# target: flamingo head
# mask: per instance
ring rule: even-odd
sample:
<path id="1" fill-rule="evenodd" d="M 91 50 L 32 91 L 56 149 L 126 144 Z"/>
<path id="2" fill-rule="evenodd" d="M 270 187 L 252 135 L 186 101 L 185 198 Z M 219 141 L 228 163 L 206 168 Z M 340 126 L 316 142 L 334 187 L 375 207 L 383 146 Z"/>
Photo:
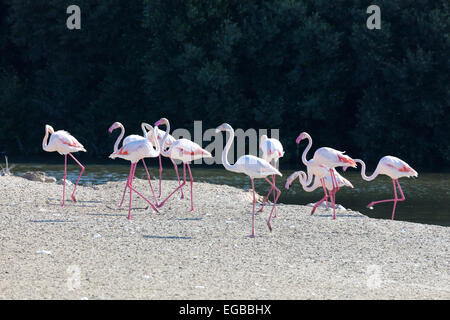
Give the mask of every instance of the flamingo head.
<path id="1" fill-rule="evenodd" d="M 52 126 L 48 125 L 46 125 L 45 127 L 46 133 L 47 131 L 51 134 L 55 133 L 54 132 L 54 130 Z"/>
<path id="2" fill-rule="evenodd" d="M 227 123 L 224 123 L 222 124 L 215 129 L 216 133 L 220 132 L 221 131 L 229 131 L 233 128 Z"/>
<path id="3" fill-rule="evenodd" d="M 297 137 L 296 142 L 298 144 L 299 144 L 301 140 L 305 139 L 306 138 L 310 138 L 310 135 L 308 133 L 304 132 L 303 132 Z"/>
<path id="4" fill-rule="evenodd" d="M 162 124 L 163 124 L 167 125 L 169 121 L 168 120 L 167 118 L 161 118 L 161 119 L 156 122 L 155 122 L 154 126 L 158 126 Z"/>
<path id="5" fill-rule="evenodd" d="M 112 131 L 122 126 L 120 122 L 114 122 L 110 127 L 108 131 L 111 133 L 112 133 Z"/>

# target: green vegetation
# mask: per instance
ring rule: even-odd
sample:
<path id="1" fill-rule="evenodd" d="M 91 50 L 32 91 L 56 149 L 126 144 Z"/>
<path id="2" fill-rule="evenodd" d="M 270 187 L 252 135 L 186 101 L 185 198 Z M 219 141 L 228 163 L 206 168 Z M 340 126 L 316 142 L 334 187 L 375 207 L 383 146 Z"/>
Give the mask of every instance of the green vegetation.
<path id="1" fill-rule="evenodd" d="M 203 128 L 215 127 L 225 121 L 237 128 L 280 128 L 281 141 L 287 151 L 283 163 L 298 163 L 295 139 L 301 131 L 308 131 L 316 142 L 313 147 L 330 146 L 375 164 L 383 155 L 391 154 L 400 157 L 417 169 L 440 170 L 450 162 L 450 37 L 450 6 L 447 0 L 389 0 L 371 1 L 349 0 L 276 0 L 272 1 L 212 0 L 141 0 L 77 1 L 82 17 L 81 30 L 68 30 L 66 8 L 72 2 L 57 0 L 35 1 L 4 0 L 0 5 L 0 150 L 11 154 L 40 154 L 45 123 L 70 131 L 83 143 L 92 157 L 105 157 L 112 149 L 113 141 L 106 130 L 113 121 L 121 121 L 131 134 L 139 131 L 141 121 L 153 122 L 163 116 L 171 120 L 171 126 L 192 129 L 194 120 L 203 120 Z M 366 9 L 371 3 L 381 6 L 381 30 L 368 30 Z"/>

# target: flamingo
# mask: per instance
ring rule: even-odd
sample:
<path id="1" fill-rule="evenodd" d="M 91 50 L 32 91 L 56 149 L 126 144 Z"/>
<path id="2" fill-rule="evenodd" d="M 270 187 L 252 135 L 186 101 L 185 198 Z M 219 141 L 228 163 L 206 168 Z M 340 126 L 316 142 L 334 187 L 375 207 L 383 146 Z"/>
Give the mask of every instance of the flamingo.
<path id="1" fill-rule="evenodd" d="M 297 171 L 290 175 L 287 179 L 285 186 L 286 189 L 288 189 L 293 181 L 298 177 L 303 189 L 307 192 L 311 192 L 313 191 L 322 185 L 324 192 L 325 196 L 318 202 L 314 206 L 311 212 L 312 216 L 318 206 L 322 201 L 326 201 L 328 197 L 327 188 L 330 192 L 329 196 L 333 199 L 335 195 L 331 175 L 327 175 L 322 178 L 318 179 L 318 177 L 314 178 L 314 183 L 308 187 L 307 180 L 307 176 L 305 172 L 301 171 Z M 333 169 L 336 180 L 339 187 L 348 186 L 346 187 L 354 188 L 351 182 L 338 173 L 335 169 Z M 327 172 L 329 170 L 324 168 Z"/>
<path id="2" fill-rule="evenodd" d="M 154 211 L 158 212 L 157 208 L 151 202 L 135 189 L 133 188 L 132 184 L 134 177 L 135 171 L 137 164 L 140 160 L 144 158 L 149 157 L 153 158 L 158 156 L 160 152 L 160 146 L 158 142 L 154 137 L 154 134 L 147 134 L 147 138 L 135 140 L 123 145 L 120 149 L 116 149 L 116 145 L 118 147 L 120 141 L 123 137 L 123 131 L 117 139 L 115 145 L 115 151 L 108 157 L 112 159 L 119 158 L 127 160 L 131 162 L 130 171 L 127 181 L 127 186 L 130 190 L 129 210 L 127 219 L 131 220 L 131 210 L 132 192 L 135 192 L 148 203 L 150 204 Z M 154 145 L 149 141 L 152 137 L 154 141 Z M 158 129 L 157 127 L 153 129 L 156 133 Z M 156 149 L 153 148 L 155 144 Z"/>
<path id="3" fill-rule="evenodd" d="M 153 132 L 153 127 L 147 123 L 142 122 L 141 127 L 143 132 L 143 136 L 138 135 L 134 134 L 128 136 L 123 140 L 122 145 L 125 145 L 131 142 L 136 141 L 143 140 L 147 139 L 147 130 Z M 125 129 L 123 125 L 119 122 L 114 122 L 110 127 L 108 131 L 111 133 L 116 129 L 119 128 L 121 129 L 121 133 L 114 146 L 114 152 L 117 152 L 119 144 L 125 133 Z M 147 174 L 147 178 L 155 201 L 157 204 L 157 200 L 151 183 L 149 172 L 146 165 L 144 158 L 141 159 Z M 126 191 L 128 186 L 128 182 L 127 182 L 124 189 L 121 202 L 120 201 L 119 207 L 122 207 Z M 131 167 L 134 164 L 130 164 Z"/>
<path id="4" fill-rule="evenodd" d="M 165 143 L 163 147 L 162 144 L 162 140 L 165 134 L 165 130 L 158 130 L 158 134 L 157 138 L 159 142 L 162 147 L 162 149 L 166 149 L 170 147 L 176 140 L 172 135 L 168 134 Z M 162 170 L 162 164 L 161 155 L 165 156 L 165 153 L 160 153 L 159 158 L 159 167 L 160 165 L 159 172 L 159 190 L 158 199 L 162 198 L 161 197 L 161 192 Z M 174 167 L 179 185 L 181 184 L 178 171 L 177 165 L 172 158 L 169 158 L 174 166 Z M 183 199 L 184 197 L 183 188 L 180 188 L 181 193 L 181 197 L 179 198 Z"/>
<path id="5" fill-rule="evenodd" d="M 224 165 L 225 169 L 232 172 L 243 173 L 249 176 L 252 184 L 253 194 L 252 230 L 250 237 L 254 238 L 255 232 L 254 233 L 255 210 L 255 195 L 254 178 L 263 178 L 271 185 L 271 189 L 277 190 L 277 195 L 275 198 L 273 206 L 267 224 L 270 231 L 273 231 L 270 222 L 273 212 L 276 207 L 276 204 L 281 192 L 275 185 L 275 183 L 270 181 L 266 176 L 275 175 L 283 176 L 280 172 L 267 161 L 258 157 L 251 155 L 242 155 L 232 166 L 228 161 L 227 156 L 234 139 L 234 130 L 228 123 L 224 123 L 216 128 L 216 132 L 225 131 L 231 132 L 222 154 L 222 164 Z"/>
<path id="6" fill-rule="evenodd" d="M 312 138 L 308 133 L 303 132 L 296 138 L 296 143 L 299 144 L 304 139 L 310 140 L 302 155 L 302 162 L 307 166 L 308 178 L 307 184 L 311 183 L 313 175 L 315 175 L 320 178 L 325 177 L 322 165 L 328 168 L 328 170 L 331 176 L 333 187 L 333 197 L 331 197 L 333 210 L 333 219 L 336 219 L 335 214 L 335 193 L 340 190 L 333 169 L 340 166 L 344 168 L 344 172 L 348 167 L 352 167 L 356 168 L 356 162 L 350 157 L 344 154 L 344 152 L 327 147 L 322 147 L 316 150 L 312 159 L 308 160 L 307 161 L 306 156 L 312 145 Z M 323 198 L 319 203 L 323 201 Z"/>
<path id="7" fill-rule="evenodd" d="M 81 151 L 86 152 L 86 150 L 82 144 L 75 138 L 66 131 L 62 130 L 54 131 L 53 127 L 49 125 L 45 125 L 45 134 L 42 145 L 43 150 L 49 152 L 57 152 L 60 154 L 65 156 L 65 161 L 64 178 L 63 189 L 62 206 L 65 207 L 65 190 L 67 171 L 67 155 L 70 155 L 81 168 L 81 171 L 75 186 L 71 197 L 74 202 L 76 202 L 75 194 L 78 184 L 83 173 L 85 168 L 71 153 Z M 48 138 L 49 132 L 51 135 L 50 139 L 48 143 Z"/>
<path id="8" fill-rule="evenodd" d="M 371 181 L 375 179 L 379 174 L 383 174 L 389 176 L 393 180 L 394 194 L 394 199 L 375 201 L 371 202 L 366 206 L 372 209 L 373 205 L 378 203 L 389 202 L 394 202 L 392 214 L 392 220 L 394 220 L 396 205 L 398 201 L 404 201 L 405 199 L 402 189 L 399 183 L 398 179 L 402 177 L 418 177 L 418 173 L 410 166 L 404 161 L 396 157 L 392 156 L 383 156 L 380 160 L 375 170 L 371 176 L 366 176 L 366 166 L 364 162 L 358 158 L 354 161 L 361 164 L 361 174 L 362 178 L 366 181 Z M 401 194 L 400 200 L 397 196 L 396 183 L 398 187 Z"/>
<path id="9" fill-rule="evenodd" d="M 193 179 L 191 171 L 189 162 L 198 159 L 208 157 L 212 157 L 211 153 L 201 148 L 201 146 L 187 139 L 184 138 L 173 141 L 171 145 L 165 149 L 161 149 L 161 154 L 172 159 L 179 160 L 183 162 L 183 182 L 168 195 L 157 207 L 162 207 L 165 203 L 177 190 L 182 188 L 186 183 L 186 165 L 190 174 L 191 207 L 190 212 L 194 211 L 193 202 Z M 167 118 L 162 118 L 155 123 L 155 128 L 162 124 L 166 125 L 166 131 L 161 141 L 165 142 L 169 134 L 170 130 L 170 124 Z"/>
<path id="10" fill-rule="evenodd" d="M 284 152 L 283 147 L 279 140 L 274 138 L 268 138 L 267 135 L 262 135 L 260 142 L 260 149 L 262 150 L 263 154 L 262 158 L 271 164 L 273 160 L 273 166 L 277 169 L 279 158 L 284 156 Z M 274 188 L 270 188 L 269 192 L 263 202 L 262 206 L 258 212 L 262 212 L 265 205 L 270 195 Z M 275 175 L 272 175 L 272 181 L 275 186 Z M 275 208 L 274 218 L 278 217 L 277 216 L 277 212 Z M 274 198 L 275 200 L 275 193 Z"/>

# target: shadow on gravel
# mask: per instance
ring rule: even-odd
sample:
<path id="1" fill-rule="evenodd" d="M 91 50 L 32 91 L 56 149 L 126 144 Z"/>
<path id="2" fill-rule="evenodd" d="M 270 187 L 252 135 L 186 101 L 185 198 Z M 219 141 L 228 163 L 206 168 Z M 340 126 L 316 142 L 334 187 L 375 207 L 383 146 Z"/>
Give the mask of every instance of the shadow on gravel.
<path id="1" fill-rule="evenodd" d="M 74 220 L 60 220 L 57 219 L 53 220 L 29 220 L 29 222 L 36 223 L 70 223 L 77 222 Z"/>
<path id="2" fill-rule="evenodd" d="M 193 237 L 183 236 L 161 236 L 147 235 L 142 236 L 147 239 L 194 239 Z"/>

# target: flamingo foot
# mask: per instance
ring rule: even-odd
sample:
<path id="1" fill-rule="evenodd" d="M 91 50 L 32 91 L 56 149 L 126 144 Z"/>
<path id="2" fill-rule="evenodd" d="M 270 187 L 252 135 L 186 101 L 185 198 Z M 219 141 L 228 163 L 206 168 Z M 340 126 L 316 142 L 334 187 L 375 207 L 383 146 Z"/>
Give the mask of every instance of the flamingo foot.
<path id="1" fill-rule="evenodd" d="M 71 199 L 72 197 L 73 202 L 75 202 L 76 204 L 77 201 L 74 195 L 72 193 Z"/>
<path id="2" fill-rule="evenodd" d="M 246 237 L 250 238 L 255 238 L 255 235 L 253 234 L 251 234 Z"/>
<path id="3" fill-rule="evenodd" d="M 272 228 L 270 223 L 271 222 L 267 221 L 267 224 L 270 232 L 272 232 Z"/>

